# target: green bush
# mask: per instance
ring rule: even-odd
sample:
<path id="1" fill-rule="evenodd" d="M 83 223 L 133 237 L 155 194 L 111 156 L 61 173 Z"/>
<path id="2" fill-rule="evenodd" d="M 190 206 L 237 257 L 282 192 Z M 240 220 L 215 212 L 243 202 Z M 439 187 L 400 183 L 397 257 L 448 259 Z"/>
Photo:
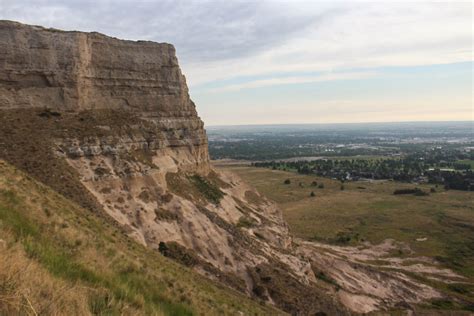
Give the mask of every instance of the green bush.
<path id="1" fill-rule="evenodd" d="M 218 187 L 218 186 L 204 178 L 198 175 L 193 175 L 190 179 L 195 186 L 204 197 L 209 201 L 215 204 L 219 204 L 220 200 L 223 198 L 224 194 Z"/>
<path id="2" fill-rule="evenodd" d="M 248 228 L 254 226 L 255 222 L 253 219 L 245 216 L 243 216 L 239 218 L 237 225 L 237 227 L 241 227 Z"/>

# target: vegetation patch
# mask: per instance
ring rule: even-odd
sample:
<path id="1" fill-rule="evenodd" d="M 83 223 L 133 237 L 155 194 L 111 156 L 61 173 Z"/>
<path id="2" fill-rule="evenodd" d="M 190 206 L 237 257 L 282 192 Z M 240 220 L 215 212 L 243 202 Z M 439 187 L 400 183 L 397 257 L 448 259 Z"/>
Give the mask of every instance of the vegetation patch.
<path id="1" fill-rule="evenodd" d="M 216 184 L 199 175 L 194 175 L 189 178 L 198 190 L 208 201 L 213 203 L 215 204 L 219 204 L 220 200 L 223 198 L 224 194 L 219 188 Z"/>
<path id="2" fill-rule="evenodd" d="M 335 280 L 327 275 L 322 271 L 315 271 L 315 276 L 319 279 L 323 281 L 332 285 L 336 286 L 337 289 L 341 288 L 340 287 Z"/>
<path id="3" fill-rule="evenodd" d="M 179 216 L 176 214 L 166 209 L 160 208 L 156 208 L 154 212 L 155 212 L 156 218 L 155 216 L 155 221 L 177 221 L 179 220 Z"/>
<path id="4" fill-rule="evenodd" d="M 195 202 L 200 202 L 203 204 L 212 203 L 218 205 L 225 193 L 221 191 L 217 183 L 216 183 L 211 180 L 200 175 L 195 174 L 186 176 L 181 175 L 177 173 L 167 173 L 166 178 L 168 184 L 168 188 L 174 193 L 182 197 Z"/>
<path id="5" fill-rule="evenodd" d="M 249 228 L 254 226 L 255 224 L 255 220 L 247 216 L 241 216 L 238 221 L 237 223 L 237 227 L 245 228 Z"/>
<path id="6" fill-rule="evenodd" d="M 403 189 L 397 189 L 392 193 L 395 195 L 402 195 L 411 194 L 417 196 L 424 196 L 429 195 L 428 193 L 418 188 L 405 188 Z"/>
<path id="7" fill-rule="evenodd" d="M 197 265 L 200 261 L 198 257 L 191 251 L 175 242 L 159 242 L 159 252 L 166 257 L 170 258 L 186 266 L 191 267 Z"/>

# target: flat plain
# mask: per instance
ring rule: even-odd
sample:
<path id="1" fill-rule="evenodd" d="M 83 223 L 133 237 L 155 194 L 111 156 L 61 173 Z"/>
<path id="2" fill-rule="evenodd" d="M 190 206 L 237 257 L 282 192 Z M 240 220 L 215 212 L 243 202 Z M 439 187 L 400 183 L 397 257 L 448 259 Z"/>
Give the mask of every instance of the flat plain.
<path id="1" fill-rule="evenodd" d="M 292 172 L 244 166 L 229 166 L 225 168 L 233 171 L 267 197 L 278 203 L 290 228 L 292 235 L 301 239 L 339 245 L 357 246 L 366 242 L 377 244 L 387 239 L 393 239 L 407 245 L 406 249 L 392 255 L 404 258 L 411 257 L 429 257 L 469 279 L 471 284 L 465 286 L 471 289 L 474 278 L 474 192 L 447 190 L 427 184 L 414 184 L 391 181 L 358 181 L 341 183 L 340 181 Z M 425 196 L 405 195 L 393 195 L 395 189 L 412 188 L 416 187 L 430 194 Z M 289 178 L 290 184 L 283 183 Z"/>

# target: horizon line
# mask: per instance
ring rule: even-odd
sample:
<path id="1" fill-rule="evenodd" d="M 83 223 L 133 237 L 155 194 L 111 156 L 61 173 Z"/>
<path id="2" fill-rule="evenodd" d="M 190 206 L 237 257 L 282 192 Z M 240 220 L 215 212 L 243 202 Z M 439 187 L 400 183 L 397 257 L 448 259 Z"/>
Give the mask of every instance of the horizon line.
<path id="1" fill-rule="evenodd" d="M 338 125 L 361 124 L 382 124 L 417 123 L 474 123 L 474 119 L 469 120 L 439 120 L 417 121 L 377 121 L 355 122 L 332 122 L 324 123 L 320 122 L 316 123 L 266 123 L 234 124 L 205 125 L 206 128 L 213 127 L 228 127 L 251 126 L 280 126 L 303 125 Z"/>

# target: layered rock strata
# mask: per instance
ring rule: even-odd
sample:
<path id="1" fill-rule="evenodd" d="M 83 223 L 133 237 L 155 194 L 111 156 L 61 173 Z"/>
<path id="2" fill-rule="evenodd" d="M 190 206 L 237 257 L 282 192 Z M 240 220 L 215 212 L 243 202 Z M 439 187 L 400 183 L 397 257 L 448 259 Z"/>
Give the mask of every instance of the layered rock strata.
<path id="1" fill-rule="evenodd" d="M 95 211 L 104 212 L 131 237 L 145 246 L 154 248 L 210 277 L 251 295 L 275 304 L 292 313 L 311 314 L 321 311 L 344 314 L 344 310 L 314 287 L 315 277 L 309 262 L 291 254 L 291 239 L 286 225 L 278 208 L 232 174 L 217 172 L 210 167 L 205 129 L 191 100 L 172 45 L 138 41 L 123 41 L 96 33 L 66 32 L 0 20 L 0 153 L 0 157 L 23 169 L 60 192 Z"/>

